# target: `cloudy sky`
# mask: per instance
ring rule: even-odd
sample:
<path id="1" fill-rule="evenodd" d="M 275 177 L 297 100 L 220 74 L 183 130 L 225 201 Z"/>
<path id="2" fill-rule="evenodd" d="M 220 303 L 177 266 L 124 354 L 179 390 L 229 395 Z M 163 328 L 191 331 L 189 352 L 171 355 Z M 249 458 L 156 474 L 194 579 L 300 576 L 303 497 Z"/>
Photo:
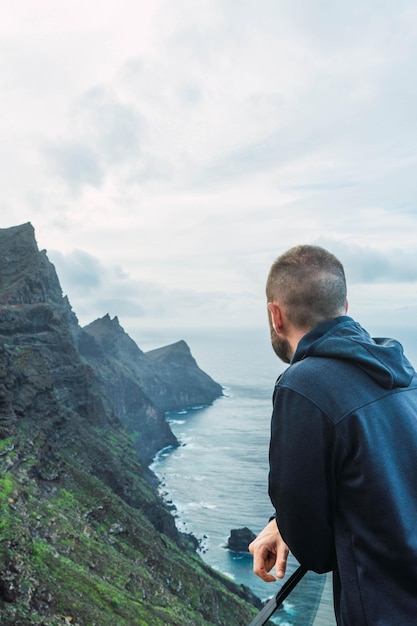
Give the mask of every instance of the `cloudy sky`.
<path id="1" fill-rule="evenodd" d="M 2 10 L 0 25 L 0 228 L 32 222 L 39 247 L 47 250 L 81 325 L 105 314 L 117 315 L 127 332 L 143 327 L 174 328 L 221 326 L 261 326 L 265 324 L 264 283 L 270 264 L 281 252 L 298 243 L 317 243 L 330 249 L 344 262 L 349 283 L 350 312 L 364 324 L 414 325 L 417 313 L 417 82 L 417 3 L 413 0 L 349 0 L 105 0 L 15 0 Z"/>

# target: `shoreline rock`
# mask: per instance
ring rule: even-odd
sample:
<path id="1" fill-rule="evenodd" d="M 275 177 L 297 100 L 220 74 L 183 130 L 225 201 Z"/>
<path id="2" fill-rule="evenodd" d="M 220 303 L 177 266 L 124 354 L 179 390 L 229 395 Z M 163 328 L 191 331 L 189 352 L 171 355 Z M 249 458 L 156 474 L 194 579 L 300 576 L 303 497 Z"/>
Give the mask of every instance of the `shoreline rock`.
<path id="1" fill-rule="evenodd" d="M 245 527 L 238 529 L 232 529 L 229 537 L 225 547 L 230 550 L 234 552 L 249 552 L 248 545 L 257 537 L 249 528 Z"/>

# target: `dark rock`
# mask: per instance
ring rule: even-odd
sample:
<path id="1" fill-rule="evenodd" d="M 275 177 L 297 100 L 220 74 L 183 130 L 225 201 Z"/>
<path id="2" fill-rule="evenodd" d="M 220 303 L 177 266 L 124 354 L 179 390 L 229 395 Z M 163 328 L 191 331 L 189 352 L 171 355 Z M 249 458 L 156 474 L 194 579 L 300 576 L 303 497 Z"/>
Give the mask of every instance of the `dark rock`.
<path id="1" fill-rule="evenodd" d="M 146 352 L 145 356 L 150 364 L 158 368 L 160 378 L 164 383 L 164 387 L 152 386 L 148 383 L 149 392 L 155 403 L 165 411 L 175 411 L 187 408 L 210 404 L 217 398 L 222 395 L 222 387 L 209 376 L 199 368 L 186 342 L 182 340 L 175 343 L 161 348 Z"/>
<path id="2" fill-rule="evenodd" d="M 91 366 L 102 394 L 107 398 L 112 408 L 131 435 L 133 443 L 139 457 L 145 464 L 149 464 L 158 450 L 168 446 L 177 446 L 178 442 L 171 430 L 162 410 L 157 407 L 150 396 L 146 384 L 143 379 L 149 375 L 146 359 L 143 353 L 121 327 L 116 316 L 113 320 L 107 315 L 85 327 L 78 337 L 78 344 L 80 352 Z M 153 376 L 158 382 L 158 371 L 153 371 Z"/>
<path id="3" fill-rule="evenodd" d="M 249 552 L 248 547 L 251 542 L 257 537 L 249 528 L 245 527 L 240 529 L 234 529 L 232 530 L 227 542 L 226 547 L 232 551 L 237 552 Z"/>
<path id="4" fill-rule="evenodd" d="M 210 404 L 223 393 L 221 386 L 199 368 L 188 347 L 184 341 L 146 353 L 142 352 L 136 344 L 122 328 L 117 317 L 111 318 L 107 315 L 85 326 L 78 340 L 79 351 L 94 368 L 101 385 L 115 412 L 131 434 L 139 457 L 144 463 L 149 463 L 160 449 L 178 444 L 164 416 L 165 412 L 185 409 L 193 406 Z"/>

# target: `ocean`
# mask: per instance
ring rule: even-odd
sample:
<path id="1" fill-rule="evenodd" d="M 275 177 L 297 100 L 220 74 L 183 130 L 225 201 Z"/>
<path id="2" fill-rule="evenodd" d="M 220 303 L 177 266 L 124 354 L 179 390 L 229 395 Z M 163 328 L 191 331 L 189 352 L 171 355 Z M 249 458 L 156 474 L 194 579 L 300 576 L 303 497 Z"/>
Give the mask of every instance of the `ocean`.
<path id="1" fill-rule="evenodd" d="M 247 585 L 262 601 L 274 595 L 283 582 L 265 583 L 252 573 L 252 557 L 247 553 L 236 554 L 225 548 L 231 530 L 247 527 L 256 534 L 265 526 L 272 512 L 267 493 L 269 429 L 272 393 L 275 379 L 286 367 L 274 354 L 270 345 L 269 330 L 265 329 L 246 329 L 169 332 L 147 331 L 135 338 L 140 348 L 145 351 L 184 339 L 200 367 L 224 387 L 224 395 L 209 406 L 193 408 L 184 412 L 167 414 L 167 418 L 180 443 L 179 448 L 163 450 L 156 457 L 152 468 L 161 481 L 161 493 L 166 501 L 175 505 L 176 522 L 179 529 L 193 534 L 200 540 L 200 554 L 208 564 L 232 578 L 236 583 Z M 308 573 L 273 617 L 273 622 L 282 626 L 331 626 L 335 624 L 332 602 L 331 576 Z M 417 332 L 409 330 L 386 332 L 375 329 L 368 329 L 375 336 L 394 336 L 402 341 L 407 355 L 413 364 L 417 364 Z M 291 573 L 298 565 L 290 554 L 287 572 Z"/>

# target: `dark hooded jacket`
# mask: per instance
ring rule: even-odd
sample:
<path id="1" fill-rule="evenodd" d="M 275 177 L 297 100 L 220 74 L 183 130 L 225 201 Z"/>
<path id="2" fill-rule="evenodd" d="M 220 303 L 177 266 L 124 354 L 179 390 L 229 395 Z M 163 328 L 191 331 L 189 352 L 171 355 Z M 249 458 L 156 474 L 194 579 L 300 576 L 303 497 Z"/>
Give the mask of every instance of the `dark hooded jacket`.
<path id="1" fill-rule="evenodd" d="M 417 624 L 417 378 L 399 343 L 390 339 L 373 339 L 351 317 L 343 316 L 319 325 L 302 338 L 289 366 L 276 383 L 271 431 L 269 493 L 276 512 L 278 526 L 291 551 L 300 563 L 319 573 L 334 570 L 335 611 L 338 624 L 345 626 L 405 626 Z"/>

